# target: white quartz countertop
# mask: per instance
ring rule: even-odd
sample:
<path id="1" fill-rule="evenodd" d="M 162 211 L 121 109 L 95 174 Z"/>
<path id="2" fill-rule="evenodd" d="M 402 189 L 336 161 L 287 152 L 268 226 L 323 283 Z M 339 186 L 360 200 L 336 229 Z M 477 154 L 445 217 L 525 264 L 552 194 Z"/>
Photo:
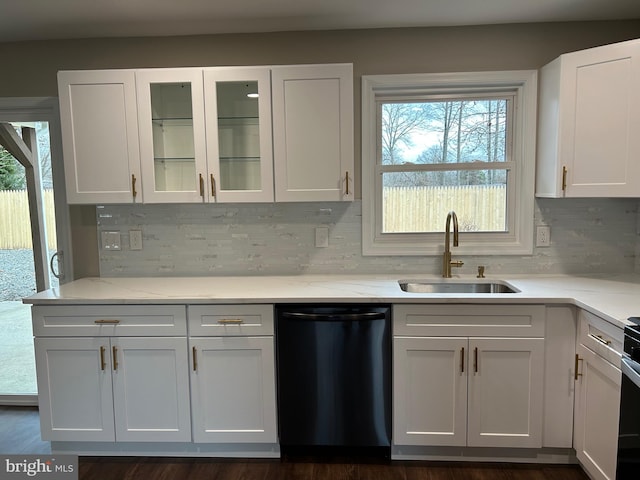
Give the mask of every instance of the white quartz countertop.
<path id="1" fill-rule="evenodd" d="M 70 304 L 190 304 L 287 303 L 331 302 L 374 303 L 441 303 L 570 304 L 587 310 L 619 326 L 627 325 L 627 317 L 640 316 L 640 275 L 573 276 L 569 275 L 488 276 L 481 280 L 471 276 L 456 276 L 450 280 L 431 275 L 390 276 L 368 275 L 301 275 L 297 276 L 188 277 L 116 278 L 85 278 L 45 291 L 24 299 L 25 303 L 37 305 Z M 401 280 L 418 280 L 428 282 L 502 281 L 517 289 L 518 293 L 495 294 L 409 293 L 402 291 L 397 283 Z"/>

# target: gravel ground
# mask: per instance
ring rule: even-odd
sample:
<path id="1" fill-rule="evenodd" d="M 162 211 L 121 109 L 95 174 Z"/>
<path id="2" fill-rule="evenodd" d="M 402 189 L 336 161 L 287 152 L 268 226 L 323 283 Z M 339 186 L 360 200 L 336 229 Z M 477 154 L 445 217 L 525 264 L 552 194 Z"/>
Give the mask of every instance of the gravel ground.
<path id="1" fill-rule="evenodd" d="M 31 250 L 23 249 L 15 250 L 0 250 L 0 301 L 18 301 L 25 297 L 32 295 L 36 292 L 33 254 Z"/>

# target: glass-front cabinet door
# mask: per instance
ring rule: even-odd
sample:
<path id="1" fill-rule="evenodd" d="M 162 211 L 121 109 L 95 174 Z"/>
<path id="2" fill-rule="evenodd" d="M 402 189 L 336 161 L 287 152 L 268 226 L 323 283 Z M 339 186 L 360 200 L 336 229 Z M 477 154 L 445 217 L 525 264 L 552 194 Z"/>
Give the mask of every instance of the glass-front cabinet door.
<path id="1" fill-rule="evenodd" d="M 210 202 L 270 202 L 274 200 L 273 185 L 270 69 L 266 67 L 253 67 L 247 68 L 225 67 L 204 69 L 204 92 L 207 139 L 207 153 L 209 172 L 207 183 L 207 193 Z"/>
<path id="2" fill-rule="evenodd" d="M 142 70 L 136 72 L 141 163 L 142 167 L 142 184 L 145 203 L 186 202 L 203 202 L 208 200 L 206 188 L 207 171 L 203 100 L 202 69 L 160 69 Z"/>

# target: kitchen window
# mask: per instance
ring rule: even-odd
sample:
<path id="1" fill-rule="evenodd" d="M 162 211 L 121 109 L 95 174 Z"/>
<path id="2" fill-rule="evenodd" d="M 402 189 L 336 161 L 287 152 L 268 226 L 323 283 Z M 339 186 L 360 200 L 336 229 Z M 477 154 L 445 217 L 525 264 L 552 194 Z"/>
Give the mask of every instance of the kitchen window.
<path id="1" fill-rule="evenodd" d="M 457 254 L 489 255 L 494 254 L 532 254 L 537 87 L 535 71 L 362 76 L 363 255 L 435 255 L 442 251 L 445 221 L 448 211 L 456 210 L 462 234 Z"/>

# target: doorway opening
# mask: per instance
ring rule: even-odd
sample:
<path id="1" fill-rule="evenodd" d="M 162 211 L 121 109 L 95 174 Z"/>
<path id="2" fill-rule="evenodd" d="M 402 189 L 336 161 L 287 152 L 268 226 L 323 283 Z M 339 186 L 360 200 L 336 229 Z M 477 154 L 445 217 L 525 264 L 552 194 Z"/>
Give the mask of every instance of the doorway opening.
<path id="1" fill-rule="evenodd" d="M 35 370 L 35 359 L 30 305 L 23 304 L 22 299 L 42 290 L 58 286 L 63 279 L 57 278 L 64 270 L 59 239 L 66 236 L 58 230 L 66 228 L 66 207 L 57 200 L 58 192 L 54 193 L 55 171 L 59 168 L 59 132 L 56 107 L 54 101 L 43 99 L 14 99 L 7 110 L 2 109 L 9 99 L 0 99 L 0 405 L 37 405 L 37 386 Z"/>

